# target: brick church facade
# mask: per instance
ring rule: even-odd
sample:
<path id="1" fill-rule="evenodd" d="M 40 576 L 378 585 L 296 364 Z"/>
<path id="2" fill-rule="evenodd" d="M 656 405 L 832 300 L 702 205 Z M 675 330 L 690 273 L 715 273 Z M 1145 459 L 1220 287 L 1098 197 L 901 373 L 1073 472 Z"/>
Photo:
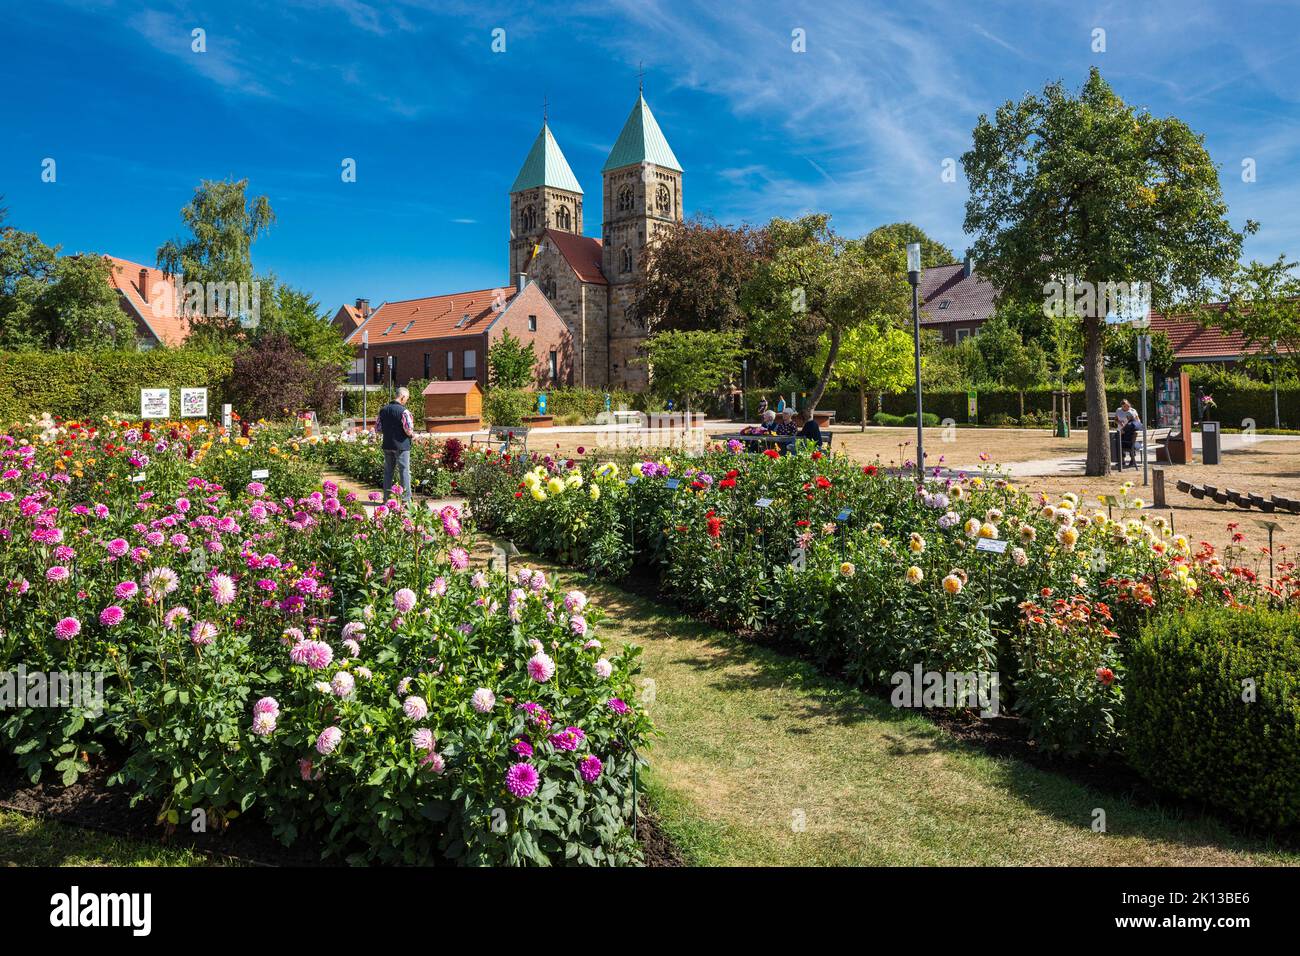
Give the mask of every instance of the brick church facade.
<path id="1" fill-rule="evenodd" d="M 520 274 L 537 283 L 568 326 L 573 346 L 573 379 L 576 386 L 644 389 L 649 381 L 646 367 L 635 361 L 646 334 L 630 315 L 632 282 L 647 244 L 662 231 L 683 219 L 682 169 L 643 96 L 639 97 L 602 169 L 602 235 L 599 239 L 583 235 L 584 193 L 545 120 L 510 191 L 509 273 L 513 282 Z"/>

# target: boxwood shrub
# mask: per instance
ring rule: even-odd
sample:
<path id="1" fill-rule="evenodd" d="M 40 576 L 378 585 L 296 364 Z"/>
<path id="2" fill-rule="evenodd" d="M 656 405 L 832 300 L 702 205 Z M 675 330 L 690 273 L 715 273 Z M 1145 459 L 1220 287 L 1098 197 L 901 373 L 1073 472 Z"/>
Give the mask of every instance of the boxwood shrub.
<path id="1" fill-rule="evenodd" d="M 1142 630 L 1129 655 L 1127 679 L 1128 754 L 1132 765 L 1152 783 L 1184 797 L 1203 801 L 1249 823 L 1272 827 L 1293 827 L 1300 823 L 1300 616 L 1266 609 L 1238 610 L 1205 608 L 1156 619 Z"/>

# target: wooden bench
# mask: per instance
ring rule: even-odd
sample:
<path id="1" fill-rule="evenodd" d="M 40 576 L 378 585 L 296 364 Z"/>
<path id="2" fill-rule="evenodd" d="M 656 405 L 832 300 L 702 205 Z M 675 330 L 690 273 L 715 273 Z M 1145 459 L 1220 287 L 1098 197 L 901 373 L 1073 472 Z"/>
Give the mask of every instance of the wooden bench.
<path id="1" fill-rule="evenodd" d="M 1153 460 L 1160 461 L 1162 452 L 1166 453 L 1164 458 L 1168 459 L 1166 444 L 1173 430 L 1169 427 L 1161 428 L 1149 429 L 1136 435 L 1134 443 L 1134 453 L 1136 457 L 1140 458 L 1143 447 L 1154 454 Z"/>
<path id="2" fill-rule="evenodd" d="M 502 454 L 508 451 L 512 443 L 517 442 L 522 446 L 523 451 L 527 453 L 527 441 L 530 428 L 526 426 L 491 426 L 486 437 L 472 435 L 470 440 L 472 445 L 479 443 L 491 445 L 500 442 Z"/>

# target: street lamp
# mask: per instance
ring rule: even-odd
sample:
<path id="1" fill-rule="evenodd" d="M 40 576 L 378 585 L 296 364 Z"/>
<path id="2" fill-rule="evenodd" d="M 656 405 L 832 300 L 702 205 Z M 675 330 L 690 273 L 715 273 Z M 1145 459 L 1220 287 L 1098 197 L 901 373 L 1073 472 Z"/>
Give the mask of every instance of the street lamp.
<path id="1" fill-rule="evenodd" d="M 363 330 L 362 343 L 363 359 L 361 373 L 361 381 L 363 393 L 363 411 L 362 432 L 367 429 L 368 407 L 368 349 L 369 341 L 368 330 Z"/>
<path id="2" fill-rule="evenodd" d="M 914 331 L 915 373 L 917 448 L 917 474 L 919 480 L 924 480 L 924 464 L 922 414 L 921 349 L 919 318 L 919 285 L 921 273 L 921 247 L 919 243 L 908 243 L 907 251 L 908 280 L 912 288 L 912 312 Z"/>

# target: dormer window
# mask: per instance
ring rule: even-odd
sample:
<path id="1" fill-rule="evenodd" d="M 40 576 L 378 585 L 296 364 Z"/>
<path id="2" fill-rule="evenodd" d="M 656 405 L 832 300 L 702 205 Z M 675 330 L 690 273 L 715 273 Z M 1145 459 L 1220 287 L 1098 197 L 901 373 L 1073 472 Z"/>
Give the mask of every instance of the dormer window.
<path id="1" fill-rule="evenodd" d="M 947 310 L 952 300 L 946 299 L 940 301 L 938 308 L 941 310 Z"/>
<path id="2" fill-rule="evenodd" d="M 462 315 L 461 319 L 456 323 L 456 328 L 463 328 L 470 320 L 470 315 L 467 313 Z"/>
<path id="3" fill-rule="evenodd" d="M 387 335 L 392 331 L 396 324 L 396 322 L 392 322 L 382 334 Z"/>
<path id="4" fill-rule="evenodd" d="M 402 330 L 402 335 L 410 331 L 414 324 L 415 320 L 411 319 Z"/>

